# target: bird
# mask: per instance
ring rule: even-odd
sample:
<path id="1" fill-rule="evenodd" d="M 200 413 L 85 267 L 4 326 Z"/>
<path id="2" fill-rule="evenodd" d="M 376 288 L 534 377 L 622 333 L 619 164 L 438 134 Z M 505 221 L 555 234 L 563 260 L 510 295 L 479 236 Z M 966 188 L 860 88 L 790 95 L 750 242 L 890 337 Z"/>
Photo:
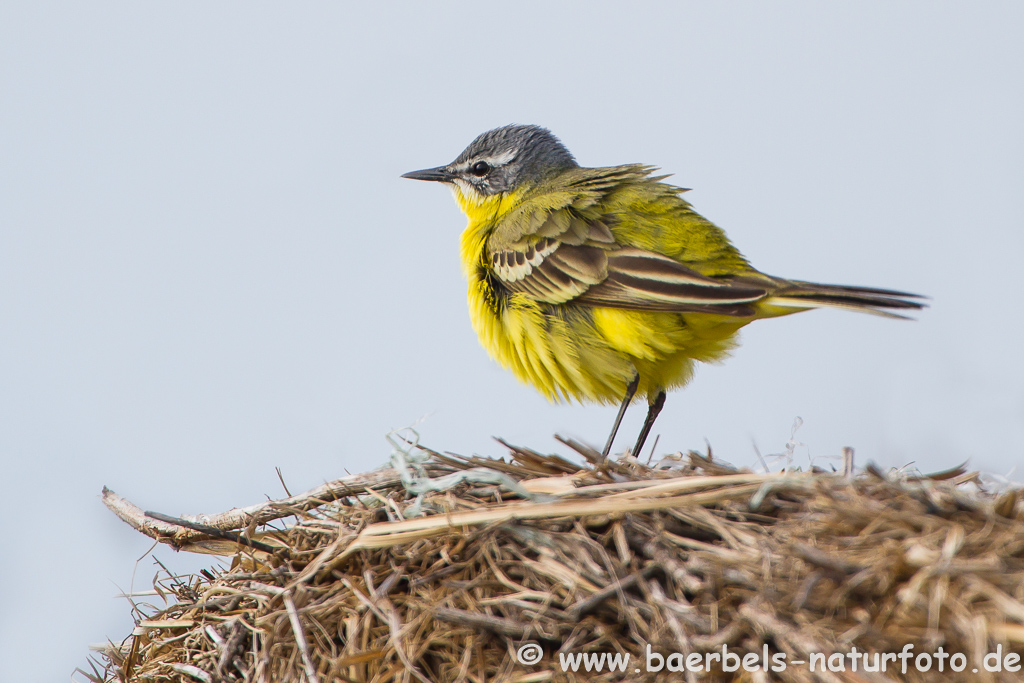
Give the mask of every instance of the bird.
<path id="1" fill-rule="evenodd" d="M 750 322 L 827 306 L 899 318 L 926 305 L 921 295 L 887 289 L 814 283 L 770 276 L 754 268 L 719 227 L 696 212 L 682 196 L 687 189 L 668 184 L 655 166 L 639 164 L 584 168 L 554 134 L 541 126 L 512 124 L 481 133 L 450 164 L 404 173 L 403 178 L 447 184 L 468 221 L 460 240 L 461 261 L 467 279 L 470 319 L 482 345 L 496 361 L 553 402 L 574 401 L 620 406 L 601 456 L 607 458 L 628 405 L 645 396 L 648 412 L 631 454 L 638 457 L 670 390 L 682 387 L 693 377 L 696 364 L 722 361 L 737 344 L 739 330 Z"/>

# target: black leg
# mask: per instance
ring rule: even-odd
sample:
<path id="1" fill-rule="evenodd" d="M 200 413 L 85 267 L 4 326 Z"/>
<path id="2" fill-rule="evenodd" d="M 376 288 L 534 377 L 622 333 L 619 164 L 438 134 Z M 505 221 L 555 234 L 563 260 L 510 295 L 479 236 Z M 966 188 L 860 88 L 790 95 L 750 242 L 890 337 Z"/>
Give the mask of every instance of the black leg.
<path id="1" fill-rule="evenodd" d="M 649 406 L 648 413 L 636 444 L 632 452 L 633 457 L 639 457 L 642 448 L 651 430 L 656 419 L 663 408 L 666 398 L 666 392 L 663 390 L 658 393 L 655 399 Z"/>
<path id="2" fill-rule="evenodd" d="M 638 386 L 639 380 L 639 374 L 637 373 L 627 387 L 627 391 L 614 422 L 613 427 L 602 453 L 603 458 L 607 458 L 619 427 L 628 406 L 634 396 Z"/>

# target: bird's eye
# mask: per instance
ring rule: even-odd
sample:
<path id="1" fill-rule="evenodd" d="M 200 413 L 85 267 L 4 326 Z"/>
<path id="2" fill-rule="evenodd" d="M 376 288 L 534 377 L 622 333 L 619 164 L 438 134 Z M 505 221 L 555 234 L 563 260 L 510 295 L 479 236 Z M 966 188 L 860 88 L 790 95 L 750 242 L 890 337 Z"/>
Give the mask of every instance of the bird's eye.
<path id="1" fill-rule="evenodd" d="M 485 176 L 491 169 L 490 165 L 483 161 L 479 161 L 471 166 L 470 171 L 475 175 L 479 177 Z"/>

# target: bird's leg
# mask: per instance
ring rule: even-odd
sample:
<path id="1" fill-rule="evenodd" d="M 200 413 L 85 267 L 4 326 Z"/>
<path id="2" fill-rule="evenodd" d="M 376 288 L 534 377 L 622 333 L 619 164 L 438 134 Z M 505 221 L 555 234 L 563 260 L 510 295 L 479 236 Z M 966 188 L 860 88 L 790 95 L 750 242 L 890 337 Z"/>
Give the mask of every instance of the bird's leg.
<path id="1" fill-rule="evenodd" d="M 627 408 L 633 398 L 639 383 L 639 375 L 637 372 L 627 387 L 626 394 L 621 404 L 614 422 L 612 429 L 602 453 L 603 458 L 607 458 L 613 443 L 615 437 Z"/>
<path id="2" fill-rule="evenodd" d="M 653 402 L 650 403 L 646 418 L 635 447 L 632 452 L 633 457 L 639 457 L 640 452 L 651 430 L 656 419 L 663 408 L 666 398 L 666 394 L 663 389 L 658 394 Z"/>

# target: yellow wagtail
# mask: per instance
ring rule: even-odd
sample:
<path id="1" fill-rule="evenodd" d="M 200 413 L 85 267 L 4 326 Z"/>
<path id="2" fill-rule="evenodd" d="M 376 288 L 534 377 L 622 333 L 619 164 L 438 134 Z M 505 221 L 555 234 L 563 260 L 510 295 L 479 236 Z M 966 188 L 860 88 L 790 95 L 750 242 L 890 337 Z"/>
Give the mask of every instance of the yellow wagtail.
<path id="1" fill-rule="evenodd" d="M 448 183 L 469 222 L 461 238 L 461 254 L 469 285 L 468 301 L 472 323 L 484 347 L 498 362 L 553 401 L 572 399 L 612 404 L 622 401 L 603 455 L 608 454 L 626 408 L 636 394 L 647 396 L 649 411 L 632 453 L 637 457 L 665 400 L 666 390 L 685 385 L 693 375 L 695 362 L 721 361 L 736 343 L 738 330 L 752 321 L 820 307 L 836 307 L 897 317 L 890 309 L 921 309 L 919 295 L 874 288 L 818 284 L 769 276 L 753 268 L 719 228 L 697 213 L 680 195 L 686 190 L 661 182 L 666 176 L 653 176 L 654 167 L 634 164 L 594 168 L 580 167 L 571 154 L 549 130 L 531 125 L 510 125 L 481 134 L 450 164 L 403 174 L 407 178 Z"/>

